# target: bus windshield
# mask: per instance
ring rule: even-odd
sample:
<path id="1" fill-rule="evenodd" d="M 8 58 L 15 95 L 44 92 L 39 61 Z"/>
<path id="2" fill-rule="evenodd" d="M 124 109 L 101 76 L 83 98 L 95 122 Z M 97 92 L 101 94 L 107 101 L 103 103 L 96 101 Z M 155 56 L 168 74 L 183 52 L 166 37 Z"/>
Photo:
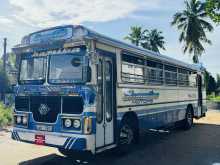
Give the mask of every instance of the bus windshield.
<path id="1" fill-rule="evenodd" d="M 58 55 L 51 55 L 50 58 L 49 78 L 49 83 L 78 83 L 83 81 L 83 64 L 85 63 L 84 60 L 84 56 L 83 56 L 78 53 L 70 53 L 72 54 Z"/>
<path id="2" fill-rule="evenodd" d="M 46 58 L 44 57 L 39 57 L 35 58 L 26 58 L 22 59 L 21 63 L 20 70 L 19 82 L 22 83 L 27 83 L 35 81 L 33 82 L 43 83 L 45 80 L 46 62 Z"/>

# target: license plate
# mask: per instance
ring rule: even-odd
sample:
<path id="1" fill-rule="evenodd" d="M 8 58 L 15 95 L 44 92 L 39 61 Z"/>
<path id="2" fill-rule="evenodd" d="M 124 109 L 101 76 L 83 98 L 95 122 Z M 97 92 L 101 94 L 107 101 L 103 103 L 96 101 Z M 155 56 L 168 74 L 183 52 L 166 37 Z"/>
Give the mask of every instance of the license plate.
<path id="1" fill-rule="evenodd" d="M 37 125 L 36 127 L 38 131 L 43 131 L 52 132 L 52 126 L 42 125 Z"/>
<path id="2" fill-rule="evenodd" d="M 35 144 L 40 145 L 45 145 L 45 135 L 37 135 L 36 133 L 35 138 Z"/>

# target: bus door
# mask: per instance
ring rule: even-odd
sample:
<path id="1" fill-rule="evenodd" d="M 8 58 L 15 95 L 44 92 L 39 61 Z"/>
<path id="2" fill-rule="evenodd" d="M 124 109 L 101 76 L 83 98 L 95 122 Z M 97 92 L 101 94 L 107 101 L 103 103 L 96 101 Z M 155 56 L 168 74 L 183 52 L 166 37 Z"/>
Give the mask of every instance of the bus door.
<path id="1" fill-rule="evenodd" d="M 96 135 L 96 148 L 98 148 L 109 145 L 114 143 L 114 131 L 115 101 L 115 79 L 114 77 L 116 76 L 114 72 L 115 70 L 115 65 L 112 58 L 105 56 L 99 56 L 99 61 L 97 67 L 97 83 L 98 87 L 97 102 L 97 109 L 96 114 L 97 114 Z"/>
<path id="2" fill-rule="evenodd" d="M 202 84 L 203 86 L 202 81 L 202 76 L 201 75 L 197 75 L 197 79 L 198 91 L 198 116 L 199 118 L 202 114 L 203 101 L 202 88 Z"/>

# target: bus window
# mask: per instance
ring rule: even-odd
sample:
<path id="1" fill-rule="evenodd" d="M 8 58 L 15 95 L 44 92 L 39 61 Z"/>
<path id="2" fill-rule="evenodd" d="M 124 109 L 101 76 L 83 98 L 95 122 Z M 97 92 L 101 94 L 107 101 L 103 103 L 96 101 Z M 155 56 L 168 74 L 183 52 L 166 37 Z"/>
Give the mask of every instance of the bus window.
<path id="1" fill-rule="evenodd" d="M 164 67 L 165 71 L 165 81 L 166 85 L 171 86 L 177 86 L 177 68 L 169 65 L 165 65 L 165 69 Z"/>
<path id="2" fill-rule="evenodd" d="M 147 68 L 146 75 L 147 73 L 146 77 L 149 84 L 159 85 L 163 84 L 163 64 L 153 61 L 148 60 L 147 63 Z"/>
<path id="3" fill-rule="evenodd" d="M 144 60 L 134 56 L 123 54 L 122 57 L 122 80 L 127 82 L 144 83 Z"/>
<path id="4" fill-rule="evenodd" d="M 192 87 L 196 87 L 197 85 L 197 73 L 195 73 L 191 72 L 189 75 L 189 86 Z"/>
<path id="5" fill-rule="evenodd" d="M 187 70 L 179 68 L 178 71 L 178 85 L 181 86 L 189 86 L 189 72 Z"/>

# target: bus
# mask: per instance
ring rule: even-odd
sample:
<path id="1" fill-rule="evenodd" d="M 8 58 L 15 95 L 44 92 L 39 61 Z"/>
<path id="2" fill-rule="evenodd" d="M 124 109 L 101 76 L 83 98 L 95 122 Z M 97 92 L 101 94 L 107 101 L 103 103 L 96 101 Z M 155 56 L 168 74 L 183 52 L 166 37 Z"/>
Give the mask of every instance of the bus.
<path id="1" fill-rule="evenodd" d="M 12 133 L 12 139 L 23 142 L 54 147 L 58 149 L 61 153 L 67 156 L 89 154 L 94 155 L 113 148 L 120 150 L 126 149 L 138 142 L 140 130 L 147 129 L 158 129 L 174 123 L 184 130 L 190 129 L 193 125 L 193 118 L 197 119 L 205 116 L 207 110 L 206 103 L 206 95 L 204 81 L 204 73 L 205 69 L 200 65 L 189 64 L 154 52 L 119 41 L 98 33 L 83 26 L 79 25 L 68 25 L 49 28 L 29 34 L 22 39 L 21 43 L 13 47 L 13 51 L 16 55 L 19 66 L 18 82 L 15 88 L 15 98 L 14 125 Z"/>

